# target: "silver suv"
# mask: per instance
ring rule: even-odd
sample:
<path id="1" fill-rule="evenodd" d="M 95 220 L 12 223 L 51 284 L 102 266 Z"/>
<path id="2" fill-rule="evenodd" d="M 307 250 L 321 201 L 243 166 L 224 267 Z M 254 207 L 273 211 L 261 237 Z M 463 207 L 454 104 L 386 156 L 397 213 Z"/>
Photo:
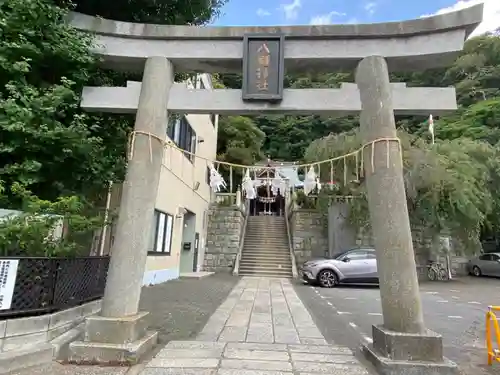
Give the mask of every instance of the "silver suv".
<path id="1" fill-rule="evenodd" d="M 323 287 L 331 288 L 341 283 L 350 283 L 355 284 L 362 283 L 378 284 L 378 278 L 375 248 L 354 248 L 337 255 L 331 259 L 315 259 L 305 262 L 300 269 L 300 275 L 303 280 L 310 284 L 318 284 Z"/>

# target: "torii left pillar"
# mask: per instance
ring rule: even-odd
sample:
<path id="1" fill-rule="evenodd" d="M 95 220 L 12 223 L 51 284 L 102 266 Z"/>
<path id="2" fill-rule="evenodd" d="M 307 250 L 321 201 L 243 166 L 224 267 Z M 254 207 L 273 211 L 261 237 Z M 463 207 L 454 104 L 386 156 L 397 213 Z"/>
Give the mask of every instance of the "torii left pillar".
<path id="1" fill-rule="evenodd" d="M 143 279 L 153 226 L 154 211 L 163 155 L 163 145 L 161 140 L 165 138 L 165 130 L 168 122 L 167 105 L 169 93 L 174 81 L 174 70 L 170 61 L 163 57 L 151 57 L 146 60 L 134 129 L 137 133 L 133 139 L 126 177 L 124 183 L 117 225 L 116 238 L 112 248 L 111 257 L 102 308 L 100 315 L 87 318 L 84 341 L 70 343 L 70 362 L 85 364 L 133 364 L 138 362 L 143 354 L 147 353 L 157 343 L 157 332 L 147 331 L 147 320 L 148 312 L 139 312 L 139 303 Z"/>

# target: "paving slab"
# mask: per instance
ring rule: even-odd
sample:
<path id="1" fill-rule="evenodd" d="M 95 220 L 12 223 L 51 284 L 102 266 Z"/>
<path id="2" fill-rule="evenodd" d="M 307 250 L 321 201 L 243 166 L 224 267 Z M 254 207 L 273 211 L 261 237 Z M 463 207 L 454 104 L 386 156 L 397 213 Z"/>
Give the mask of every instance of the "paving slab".
<path id="1" fill-rule="evenodd" d="M 327 342 L 298 296 L 289 280 L 269 278 L 249 278 L 242 278 L 225 300 L 209 319 L 204 328 L 193 341 L 172 341 L 149 362 L 141 375 L 323 375 L 368 375 L 367 371 L 355 357 L 350 349 Z"/>

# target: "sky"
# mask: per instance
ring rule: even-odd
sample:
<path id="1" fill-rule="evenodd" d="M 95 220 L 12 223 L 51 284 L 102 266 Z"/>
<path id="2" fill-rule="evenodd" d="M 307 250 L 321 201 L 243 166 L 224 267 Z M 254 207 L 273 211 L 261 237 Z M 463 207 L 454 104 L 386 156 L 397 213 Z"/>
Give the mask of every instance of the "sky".
<path id="1" fill-rule="evenodd" d="M 500 27 L 500 0 L 346 0 L 228 0 L 222 11 L 222 16 L 213 24 L 217 26 L 257 26 L 288 25 L 366 23 L 372 23 L 404 20 L 445 13 L 469 7 L 479 3 L 485 3 L 483 23 L 474 31 L 474 36 L 489 31 L 493 31 Z"/>

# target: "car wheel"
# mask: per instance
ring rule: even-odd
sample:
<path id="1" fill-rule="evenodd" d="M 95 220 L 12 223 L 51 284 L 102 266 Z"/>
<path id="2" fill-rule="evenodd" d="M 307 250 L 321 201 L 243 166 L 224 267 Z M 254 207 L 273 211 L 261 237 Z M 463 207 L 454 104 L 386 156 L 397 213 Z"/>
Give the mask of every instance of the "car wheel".
<path id="1" fill-rule="evenodd" d="M 478 266 L 474 266 L 472 270 L 473 275 L 477 277 L 481 276 L 482 273 L 479 267 Z"/>
<path id="2" fill-rule="evenodd" d="M 332 288 L 338 284 L 338 278 L 334 271 L 330 270 L 323 270 L 319 273 L 318 277 L 318 281 L 321 287 Z"/>

